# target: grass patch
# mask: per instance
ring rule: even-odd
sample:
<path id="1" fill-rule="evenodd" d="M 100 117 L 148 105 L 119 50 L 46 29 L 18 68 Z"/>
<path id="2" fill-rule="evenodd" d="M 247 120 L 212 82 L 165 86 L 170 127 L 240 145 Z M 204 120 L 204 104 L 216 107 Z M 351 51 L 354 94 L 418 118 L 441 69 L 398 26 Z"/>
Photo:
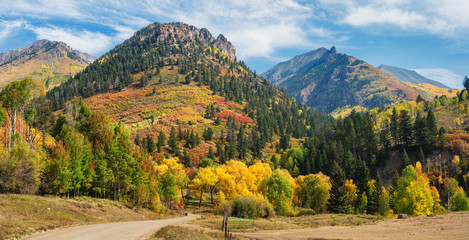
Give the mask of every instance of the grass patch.
<path id="1" fill-rule="evenodd" d="M 369 224 L 380 220 L 378 216 L 372 215 L 358 215 L 336 214 L 317 214 L 319 215 L 292 217 L 287 217 L 279 216 L 268 219 L 255 219 L 255 228 L 253 229 L 238 230 L 238 231 L 249 232 L 253 232 L 261 230 L 279 230 L 288 229 L 311 228 L 326 226 L 357 226 L 365 224 Z M 222 216 L 216 215 L 204 215 L 203 217 L 192 222 L 192 224 L 195 224 L 205 228 L 216 229 L 221 229 Z"/>
<path id="2" fill-rule="evenodd" d="M 213 231 L 209 231 L 200 229 L 178 226 L 168 226 L 161 229 L 153 236 L 149 240 L 163 239 L 168 240 L 225 240 L 223 232 Z M 235 236 L 233 239 L 237 239 Z"/>
<path id="3" fill-rule="evenodd" d="M 157 219 L 161 217 L 148 210 L 142 209 L 137 213 L 122 203 L 102 199 L 98 199 L 87 197 L 78 197 L 74 199 L 65 199 L 54 197 L 46 197 L 26 195 L 2 194 L 0 197 L 0 239 L 15 238 L 35 232 L 67 226 L 71 226 L 96 223 Z"/>

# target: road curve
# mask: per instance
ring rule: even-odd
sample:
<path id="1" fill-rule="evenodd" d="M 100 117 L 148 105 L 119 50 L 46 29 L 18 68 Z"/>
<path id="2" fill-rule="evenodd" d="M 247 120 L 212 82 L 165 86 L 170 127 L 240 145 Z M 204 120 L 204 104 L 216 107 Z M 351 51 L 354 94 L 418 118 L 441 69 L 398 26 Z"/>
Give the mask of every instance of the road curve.
<path id="1" fill-rule="evenodd" d="M 140 240 L 148 238 L 152 234 L 161 228 L 169 225 L 183 223 L 195 219 L 197 216 L 186 216 L 188 217 L 183 217 L 160 220 L 140 221 L 124 222 L 120 222 L 99 224 L 87 225 L 69 228 L 65 228 L 49 231 L 44 233 L 36 234 L 22 238 L 22 240 L 98 240 L 104 240 L 108 239 L 113 240 Z"/>

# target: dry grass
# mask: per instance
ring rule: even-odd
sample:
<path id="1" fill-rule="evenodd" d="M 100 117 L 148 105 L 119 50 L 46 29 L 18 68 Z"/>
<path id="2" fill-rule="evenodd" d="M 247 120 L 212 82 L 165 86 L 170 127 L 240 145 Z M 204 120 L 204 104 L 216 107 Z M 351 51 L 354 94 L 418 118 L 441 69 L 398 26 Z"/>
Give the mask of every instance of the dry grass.
<path id="1" fill-rule="evenodd" d="M 0 239 L 16 238 L 26 234 L 30 234 L 34 232 L 68 226 L 96 223 L 143 220 L 156 219 L 161 217 L 150 211 L 146 210 L 141 210 L 137 213 L 125 205 L 114 201 L 85 197 L 81 197 L 73 199 L 64 199 L 52 197 L 45 197 L 26 195 L 0 195 Z"/>
<path id="2" fill-rule="evenodd" d="M 335 214 L 318 214 L 318 215 L 294 217 L 276 217 L 269 219 L 255 219 L 255 228 L 251 229 L 239 230 L 245 232 L 254 232 L 262 230 L 279 230 L 288 229 L 313 228 L 327 226 L 357 226 L 378 221 L 380 217 L 372 215 L 357 215 Z M 205 228 L 214 229 L 221 229 L 222 216 L 204 215 L 191 223 Z"/>
<path id="3" fill-rule="evenodd" d="M 372 224 L 365 224 L 358 226 L 327 226 L 316 228 L 291 229 L 275 231 L 264 231 L 245 233 L 238 233 L 236 234 L 251 239 L 267 240 L 294 239 L 306 240 L 313 239 L 347 239 L 366 240 L 383 239 L 396 240 L 411 239 L 413 240 L 468 239 L 468 234 L 467 225 L 469 217 L 469 212 L 451 212 L 451 213 L 429 217 L 425 216 L 413 217 L 406 219 L 399 219 L 395 218 L 389 219 Z"/>
<path id="4" fill-rule="evenodd" d="M 159 239 L 172 240 L 224 240 L 224 234 L 220 231 L 213 231 L 195 228 L 191 227 L 179 226 L 168 226 L 161 229 L 153 236 L 149 240 Z M 233 239 L 239 239 L 234 237 Z"/>

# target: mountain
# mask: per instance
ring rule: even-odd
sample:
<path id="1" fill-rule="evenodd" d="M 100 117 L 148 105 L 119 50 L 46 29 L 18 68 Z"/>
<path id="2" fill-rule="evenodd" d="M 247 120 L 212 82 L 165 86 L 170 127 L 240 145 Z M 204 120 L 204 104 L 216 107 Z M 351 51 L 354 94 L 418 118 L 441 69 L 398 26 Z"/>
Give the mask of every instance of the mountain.
<path id="1" fill-rule="evenodd" d="M 35 80 L 45 83 L 49 87 L 57 85 L 83 69 L 96 59 L 91 55 L 74 50 L 66 44 L 62 42 L 51 41 L 47 40 L 39 40 L 26 47 L 6 52 L 0 54 L 0 85 L 4 85 L 10 82 L 23 79 L 26 77 L 30 77 Z"/>
<path id="2" fill-rule="evenodd" d="M 295 76 L 305 66 L 323 56 L 328 50 L 325 48 L 319 48 L 319 49 L 300 55 L 296 56 L 290 60 L 278 64 L 274 67 L 262 74 L 262 76 L 268 80 L 275 85 L 280 85 L 284 82 Z"/>
<path id="3" fill-rule="evenodd" d="M 313 108 L 329 113 L 336 113 L 352 108 L 370 109 L 389 106 L 401 101 L 411 101 L 416 99 L 419 94 L 425 99 L 432 99 L 436 94 L 432 91 L 441 90 L 403 82 L 360 59 L 337 52 L 336 48 L 332 47 L 329 51 L 323 48 L 301 55 L 297 56 L 290 60 L 278 64 L 261 75 L 300 101 Z M 441 92 L 451 91 L 446 89 Z"/>
<path id="4" fill-rule="evenodd" d="M 449 88 L 447 89 L 451 88 L 441 83 L 434 80 L 429 79 L 419 74 L 415 71 L 413 70 L 409 70 L 393 66 L 383 64 L 379 66 L 378 67 L 378 68 L 385 72 L 390 73 L 395 77 L 400 80 L 406 82 L 417 84 L 423 83 L 430 84 L 437 87 L 442 88 Z"/>
<path id="5" fill-rule="evenodd" d="M 81 97 L 94 113 L 102 114 L 115 122 L 120 122 L 126 125 L 136 143 L 142 143 L 141 138 L 156 139 L 163 133 L 168 137 L 177 134 L 178 138 L 160 152 L 154 154 L 160 157 L 165 154 L 183 158 L 187 155 L 196 162 L 207 156 L 210 148 L 219 153 L 217 158 L 220 162 L 236 157 L 244 160 L 249 156 L 258 159 L 278 143 L 282 135 L 284 140 L 284 145 L 288 143 L 287 139 L 311 136 L 323 126 L 332 122 L 331 118 L 325 114 L 314 111 L 301 104 L 296 104 L 289 96 L 258 76 L 241 61 L 236 61 L 235 48 L 222 34 L 215 39 L 207 29 L 201 29 L 182 23 L 154 23 L 140 30 L 132 37 L 116 47 L 91 64 L 84 70 L 48 92 L 47 96 L 53 108 L 73 118 L 68 108 L 70 101 Z M 199 136 L 204 136 L 204 140 L 198 142 Z"/>

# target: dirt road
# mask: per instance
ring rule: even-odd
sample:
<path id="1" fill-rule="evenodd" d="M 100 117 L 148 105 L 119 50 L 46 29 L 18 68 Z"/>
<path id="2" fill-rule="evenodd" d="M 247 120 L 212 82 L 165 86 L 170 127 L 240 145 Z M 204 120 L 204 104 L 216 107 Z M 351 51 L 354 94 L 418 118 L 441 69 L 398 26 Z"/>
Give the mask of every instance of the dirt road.
<path id="1" fill-rule="evenodd" d="M 189 217 L 184 217 L 160 220 L 143 221 L 123 222 L 96 224 L 55 230 L 44 233 L 35 234 L 21 239 L 26 240 L 52 240 L 50 239 L 59 240 L 104 240 L 108 239 L 117 240 L 139 240 L 148 238 L 148 237 L 159 229 L 168 225 L 183 223 L 195 219 L 197 216 L 187 216 Z"/>
<path id="2" fill-rule="evenodd" d="M 407 219 L 391 219 L 380 221 L 375 224 L 371 224 L 358 226 L 332 226 L 313 228 L 270 231 L 261 231 L 253 233 L 237 233 L 236 235 L 260 240 L 267 239 L 271 240 L 282 239 L 300 239 L 304 240 L 309 239 L 358 239 L 362 240 L 381 239 L 394 239 L 398 240 L 407 239 L 415 240 L 448 239 L 469 239 L 469 212 L 454 212 L 443 215 L 432 217 L 423 216 L 419 217 L 414 217 Z"/>

